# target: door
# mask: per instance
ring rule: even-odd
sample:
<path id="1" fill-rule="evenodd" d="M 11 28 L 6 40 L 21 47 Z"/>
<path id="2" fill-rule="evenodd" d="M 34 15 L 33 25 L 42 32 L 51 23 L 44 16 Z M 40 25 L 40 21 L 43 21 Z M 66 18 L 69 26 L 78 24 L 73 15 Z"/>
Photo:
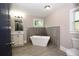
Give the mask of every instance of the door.
<path id="1" fill-rule="evenodd" d="M 11 35 L 9 27 L 10 26 L 9 15 L 9 8 L 10 4 L 4 3 L 0 3 L 0 56 L 11 56 L 12 54 L 12 50 L 10 42 L 11 42 Z"/>

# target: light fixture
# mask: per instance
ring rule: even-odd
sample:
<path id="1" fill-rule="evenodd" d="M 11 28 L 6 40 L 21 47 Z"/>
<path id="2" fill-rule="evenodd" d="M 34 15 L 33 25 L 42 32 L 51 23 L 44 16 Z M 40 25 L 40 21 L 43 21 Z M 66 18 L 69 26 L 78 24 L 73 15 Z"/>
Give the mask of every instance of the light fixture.
<path id="1" fill-rule="evenodd" d="M 50 5 L 46 5 L 44 8 L 47 10 L 51 9 L 51 6 Z"/>
<path id="2" fill-rule="evenodd" d="M 25 13 L 21 11 L 15 10 L 10 10 L 10 14 L 12 17 L 19 18 L 24 18 L 25 17 Z"/>

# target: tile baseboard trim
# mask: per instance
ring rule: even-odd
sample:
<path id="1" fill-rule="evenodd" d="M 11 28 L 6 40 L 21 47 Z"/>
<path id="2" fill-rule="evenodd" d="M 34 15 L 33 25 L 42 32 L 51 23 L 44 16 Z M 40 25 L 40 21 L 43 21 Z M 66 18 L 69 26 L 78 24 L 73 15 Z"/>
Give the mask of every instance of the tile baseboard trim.
<path id="1" fill-rule="evenodd" d="M 60 50 L 61 50 L 65 52 L 67 51 L 67 48 L 63 47 L 65 46 L 60 46 Z"/>

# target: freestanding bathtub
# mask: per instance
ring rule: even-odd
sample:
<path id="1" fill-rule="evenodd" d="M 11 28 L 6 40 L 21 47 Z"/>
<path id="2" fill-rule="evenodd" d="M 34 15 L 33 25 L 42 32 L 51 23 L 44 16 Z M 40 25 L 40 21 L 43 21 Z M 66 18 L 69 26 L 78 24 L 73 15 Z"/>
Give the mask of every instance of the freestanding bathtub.
<path id="1" fill-rule="evenodd" d="M 42 46 L 46 47 L 50 39 L 50 36 L 31 36 L 30 38 L 32 42 L 33 45 L 36 46 Z"/>

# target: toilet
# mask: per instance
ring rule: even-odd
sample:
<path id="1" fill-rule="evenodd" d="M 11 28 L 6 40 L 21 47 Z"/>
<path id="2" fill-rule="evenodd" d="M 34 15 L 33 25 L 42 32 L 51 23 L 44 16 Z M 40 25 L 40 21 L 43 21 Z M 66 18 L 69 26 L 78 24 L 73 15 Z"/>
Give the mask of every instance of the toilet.
<path id="1" fill-rule="evenodd" d="M 66 50 L 67 57 L 68 56 L 79 56 L 79 39 L 77 38 L 72 38 L 72 40 L 73 48 L 69 49 Z"/>

